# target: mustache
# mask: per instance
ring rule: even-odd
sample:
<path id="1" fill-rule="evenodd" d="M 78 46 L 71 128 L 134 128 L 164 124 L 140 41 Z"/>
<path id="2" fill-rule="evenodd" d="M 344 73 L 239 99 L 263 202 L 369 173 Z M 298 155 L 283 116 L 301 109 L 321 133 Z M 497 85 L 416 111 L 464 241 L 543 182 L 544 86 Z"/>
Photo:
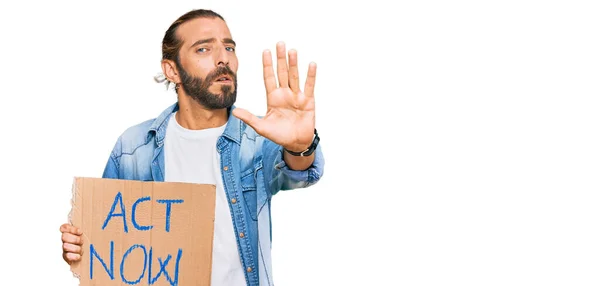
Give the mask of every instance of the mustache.
<path id="1" fill-rule="evenodd" d="M 236 74 L 228 67 L 230 66 L 220 66 L 207 75 L 205 81 L 207 82 L 211 82 L 224 75 L 229 75 L 235 82 L 236 78 Z"/>

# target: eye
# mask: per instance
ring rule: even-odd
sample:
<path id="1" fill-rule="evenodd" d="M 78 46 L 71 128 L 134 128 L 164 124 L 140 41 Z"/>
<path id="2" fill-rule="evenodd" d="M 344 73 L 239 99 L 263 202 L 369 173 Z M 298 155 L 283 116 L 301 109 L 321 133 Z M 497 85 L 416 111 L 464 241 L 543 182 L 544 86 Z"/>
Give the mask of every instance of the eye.
<path id="1" fill-rule="evenodd" d="M 232 52 L 236 51 L 235 50 L 235 47 L 226 47 L 226 50 Z"/>
<path id="2" fill-rule="evenodd" d="M 206 48 L 202 47 L 204 48 L 200 48 L 196 51 L 199 52 L 206 52 L 207 50 L 207 48 Z"/>

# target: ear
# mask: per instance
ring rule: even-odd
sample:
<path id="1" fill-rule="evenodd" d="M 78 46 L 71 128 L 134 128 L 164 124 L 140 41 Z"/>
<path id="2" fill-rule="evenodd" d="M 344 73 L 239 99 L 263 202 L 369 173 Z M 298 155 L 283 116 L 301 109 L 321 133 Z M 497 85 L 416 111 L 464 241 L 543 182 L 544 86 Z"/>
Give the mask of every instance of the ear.
<path id="1" fill-rule="evenodd" d="M 166 60 L 162 60 L 161 64 L 164 76 L 170 81 L 176 84 L 182 83 L 180 78 L 174 61 L 165 59 Z"/>

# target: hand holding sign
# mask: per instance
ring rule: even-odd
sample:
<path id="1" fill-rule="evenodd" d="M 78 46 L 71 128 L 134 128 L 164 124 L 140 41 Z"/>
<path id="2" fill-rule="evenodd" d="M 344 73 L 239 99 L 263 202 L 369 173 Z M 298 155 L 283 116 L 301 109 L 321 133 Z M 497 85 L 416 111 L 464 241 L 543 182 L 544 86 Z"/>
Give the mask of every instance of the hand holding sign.
<path id="1" fill-rule="evenodd" d="M 63 259 L 69 264 L 79 261 L 81 259 L 82 249 L 81 247 L 82 243 L 82 233 L 80 229 L 71 225 L 71 224 L 66 223 L 60 226 L 60 230 L 62 234 L 61 238 L 63 243 Z"/>

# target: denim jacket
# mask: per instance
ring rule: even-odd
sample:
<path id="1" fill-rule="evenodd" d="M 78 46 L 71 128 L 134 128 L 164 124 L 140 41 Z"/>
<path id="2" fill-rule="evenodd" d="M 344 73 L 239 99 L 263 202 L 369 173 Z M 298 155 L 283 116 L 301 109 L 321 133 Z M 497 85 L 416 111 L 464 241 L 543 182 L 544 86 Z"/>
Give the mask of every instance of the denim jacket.
<path id="1" fill-rule="evenodd" d="M 221 165 L 223 185 L 228 199 L 239 251 L 246 279 L 248 285 L 273 285 L 271 261 L 271 216 L 270 208 L 272 196 L 279 191 L 308 187 L 316 183 L 323 174 L 324 162 L 321 146 L 317 147 L 314 163 L 307 170 L 297 171 L 289 169 L 283 160 L 282 147 L 256 133 L 254 130 L 229 112 L 229 118 L 224 132 L 217 141 L 217 149 L 221 156 Z M 103 178 L 149 181 L 164 181 L 164 158 L 163 145 L 170 115 L 180 107 L 175 103 L 160 114 L 157 118 L 146 121 L 127 129 L 118 139 L 111 153 L 103 174 Z"/>

